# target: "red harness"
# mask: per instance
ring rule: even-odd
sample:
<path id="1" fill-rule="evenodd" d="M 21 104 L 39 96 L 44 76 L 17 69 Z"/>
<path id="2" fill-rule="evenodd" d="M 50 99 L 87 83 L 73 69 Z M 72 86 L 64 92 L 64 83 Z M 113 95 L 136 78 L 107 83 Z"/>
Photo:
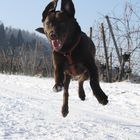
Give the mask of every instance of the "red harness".
<path id="1" fill-rule="evenodd" d="M 72 52 L 76 47 L 79 43 L 81 39 L 81 34 L 78 38 L 78 39 L 71 49 L 67 52 L 63 53 L 65 52 L 60 52 L 60 51 L 58 52 L 62 54 L 67 58 L 70 72 L 71 75 L 76 76 L 77 74 L 76 68 L 73 60 L 71 54 L 72 56 Z"/>

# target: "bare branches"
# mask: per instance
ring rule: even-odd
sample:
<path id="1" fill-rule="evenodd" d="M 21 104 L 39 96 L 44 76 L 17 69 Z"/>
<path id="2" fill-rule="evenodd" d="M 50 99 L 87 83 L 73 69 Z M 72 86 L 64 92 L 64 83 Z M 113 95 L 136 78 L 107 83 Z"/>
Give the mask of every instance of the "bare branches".
<path id="1" fill-rule="evenodd" d="M 131 75 L 139 75 L 140 77 L 140 64 L 138 60 L 139 60 L 140 54 L 140 15 L 139 17 L 140 10 L 135 7 L 130 3 L 126 2 L 124 9 L 124 12 L 121 17 L 117 16 L 117 17 L 110 15 L 108 15 L 109 20 L 110 18 L 112 28 L 113 30 L 115 39 L 120 53 L 120 55 L 122 58 L 124 54 L 130 54 L 130 58 L 129 61 L 125 62 L 124 65 L 125 76 L 128 75 L 127 72 L 131 72 Z M 103 42 L 100 34 L 98 33 L 101 32 L 101 31 L 99 27 L 103 21 L 104 25 L 104 27 L 106 38 L 106 44 L 108 52 L 112 57 L 108 58 L 110 61 L 112 65 L 113 66 L 109 66 L 113 69 L 118 67 L 119 70 L 119 63 L 117 53 L 116 53 L 113 41 L 111 38 L 111 33 L 109 29 L 109 27 L 105 19 L 106 15 L 105 17 L 104 15 L 99 25 L 99 22 L 93 27 L 93 34 L 94 32 L 93 38 L 96 45 L 97 43 L 97 58 L 100 62 L 101 64 L 106 65 L 105 57 L 103 49 Z M 122 78 L 125 79 L 125 77 Z M 128 70 L 125 69 L 127 68 Z"/>

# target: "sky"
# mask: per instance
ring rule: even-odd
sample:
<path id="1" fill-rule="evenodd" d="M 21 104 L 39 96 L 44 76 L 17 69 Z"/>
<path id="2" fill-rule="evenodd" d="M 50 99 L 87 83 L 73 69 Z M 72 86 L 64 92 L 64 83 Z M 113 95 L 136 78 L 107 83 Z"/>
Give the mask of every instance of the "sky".
<path id="1" fill-rule="evenodd" d="M 31 32 L 35 32 L 35 29 L 41 26 L 42 26 L 41 17 L 42 19 L 42 12 L 46 6 L 51 0 L 0 0 L 0 21 L 2 21 L 3 22 L 5 26 L 11 26 L 15 28 L 18 28 L 30 31 Z M 94 22 L 100 18 L 101 18 L 106 15 L 111 15 L 109 14 L 114 13 L 119 16 L 122 12 L 124 10 L 122 10 L 124 6 L 126 1 L 128 1 L 132 3 L 134 5 L 136 5 L 140 7 L 140 1 L 138 0 L 73 0 L 75 7 L 76 11 L 76 15 L 75 16 L 77 20 L 81 26 L 83 31 L 88 31 L 90 27 L 94 24 Z M 59 0 L 58 6 L 58 10 L 60 7 L 60 3 L 61 1 Z"/>

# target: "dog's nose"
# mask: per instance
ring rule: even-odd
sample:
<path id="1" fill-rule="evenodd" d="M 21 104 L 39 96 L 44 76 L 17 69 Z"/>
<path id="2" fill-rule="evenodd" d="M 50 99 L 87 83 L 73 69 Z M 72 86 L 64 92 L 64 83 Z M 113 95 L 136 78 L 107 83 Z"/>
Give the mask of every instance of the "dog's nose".
<path id="1" fill-rule="evenodd" d="M 50 32 L 50 34 L 49 35 L 51 40 L 53 40 L 57 39 L 56 33 L 54 32 Z"/>

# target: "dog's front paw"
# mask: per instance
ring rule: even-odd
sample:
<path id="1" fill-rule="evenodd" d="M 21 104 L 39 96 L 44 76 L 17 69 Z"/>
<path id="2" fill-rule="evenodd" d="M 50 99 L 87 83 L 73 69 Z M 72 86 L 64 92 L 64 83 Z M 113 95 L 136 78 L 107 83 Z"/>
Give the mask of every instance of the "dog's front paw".
<path id="1" fill-rule="evenodd" d="M 63 87 L 62 83 L 61 85 L 55 84 L 53 88 L 54 93 L 55 92 L 59 92 L 62 91 Z"/>

